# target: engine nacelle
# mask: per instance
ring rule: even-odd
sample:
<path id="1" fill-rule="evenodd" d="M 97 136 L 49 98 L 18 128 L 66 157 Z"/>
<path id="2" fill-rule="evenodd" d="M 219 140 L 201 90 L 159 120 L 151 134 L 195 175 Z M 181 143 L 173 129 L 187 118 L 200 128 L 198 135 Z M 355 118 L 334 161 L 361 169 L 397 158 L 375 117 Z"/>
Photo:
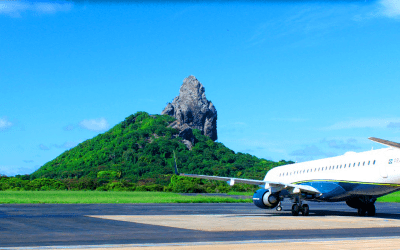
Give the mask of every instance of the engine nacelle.
<path id="1" fill-rule="evenodd" d="M 278 193 L 271 193 L 270 190 L 266 189 L 260 189 L 256 191 L 253 196 L 253 201 L 256 206 L 260 208 L 266 209 L 270 209 L 274 208 L 278 205 L 280 200 L 279 197 Z"/>
<path id="2" fill-rule="evenodd" d="M 369 204 L 374 204 L 376 200 L 376 198 L 373 198 L 365 196 L 359 196 L 357 197 L 353 197 L 347 200 L 346 199 L 346 203 L 349 207 L 357 209 L 360 208 L 364 207 Z"/>
<path id="3" fill-rule="evenodd" d="M 363 206 L 363 204 L 360 199 L 356 197 L 357 198 L 354 198 L 346 200 L 346 203 L 349 207 L 357 209 Z"/>

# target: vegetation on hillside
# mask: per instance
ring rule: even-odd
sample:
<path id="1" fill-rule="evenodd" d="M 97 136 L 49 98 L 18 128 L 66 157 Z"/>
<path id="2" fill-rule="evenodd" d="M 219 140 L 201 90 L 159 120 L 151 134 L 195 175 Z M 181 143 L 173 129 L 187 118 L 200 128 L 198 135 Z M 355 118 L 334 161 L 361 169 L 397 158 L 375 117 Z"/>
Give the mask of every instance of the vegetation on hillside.
<path id="1" fill-rule="evenodd" d="M 171 181 L 173 175 L 174 151 L 180 172 L 197 174 L 214 175 L 256 179 L 262 179 L 267 171 L 276 166 L 292 163 L 284 161 L 274 162 L 258 158 L 249 154 L 236 153 L 223 145 L 222 143 L 216 142 L 201 134 L 200 130 L 194 130 L 195 142 L 193 148 L 189 151 L 178 135 L 178 131 L 167 126 L 176 119 L 167 115 L 150 115 L 145 112 L 139 112 L 128 117 L 108 131 L 84 142 L 60 155 L 46 164 L 29 176 L 17 176 L 17 178 L 0 178 L 0 190 L 7 190 L 18 187 L 17 180 L 26 181 L 25 190 L 55 189 L 78 190 L 122 190 L 200 192 L 230 191 L 230 187 L 220 182 L 194 179 L 175 176 Z M 40 186 L 26 183 L 34 181 L 44 183 L 49 179 L 58 181 L 61 185 L 56 188 L 48 184 Z M 252 189 L 252 186 L 240 185 L 233 190 L 243 191 Z"/>

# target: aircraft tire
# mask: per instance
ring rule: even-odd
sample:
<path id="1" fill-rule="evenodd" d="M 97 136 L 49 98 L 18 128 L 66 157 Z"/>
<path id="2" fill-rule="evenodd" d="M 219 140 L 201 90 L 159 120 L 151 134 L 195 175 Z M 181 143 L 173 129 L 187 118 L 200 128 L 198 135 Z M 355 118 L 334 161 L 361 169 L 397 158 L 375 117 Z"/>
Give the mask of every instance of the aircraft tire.
<path id="1" fill-rule="evenodd" d="M 376 209 L 374 204 L 369 204 L 366 210 L 367 211 L 367 215 L 370 216 L 375 216 L 376 214 Z"/>
<path id="2" fill-rule="evenodd" d="M 308 204 L 303 204 L 302 209 L 302 215 L 304 216 L 308 216 L 309 214 L 309 208 Z"/>
<path id="3" fill-rule="evenodd" d="M 292 209 L 292 215 L 294 216 L 298 216 L 299 214 L 299 208 L 298 204 L 293 204 Z"/>
<path id="4" fill-rule="evenodd" d="M 358 215 L 361 216 L 365 216 L 366 214 L 366 209 L 364 207 L 360 207 L 359 209 L 358 207 Z"/>

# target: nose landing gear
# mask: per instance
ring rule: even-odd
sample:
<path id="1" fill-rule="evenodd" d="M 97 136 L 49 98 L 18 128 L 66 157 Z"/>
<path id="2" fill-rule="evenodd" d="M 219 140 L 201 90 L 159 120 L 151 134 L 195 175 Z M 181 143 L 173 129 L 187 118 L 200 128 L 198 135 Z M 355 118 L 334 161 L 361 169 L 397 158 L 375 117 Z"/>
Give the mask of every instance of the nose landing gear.
<path id="1" fill-rule="evenodd" d="M 279 202 L 276 208 L 277 211 L 282 211 L 282 209 L 281 202 Z"/>

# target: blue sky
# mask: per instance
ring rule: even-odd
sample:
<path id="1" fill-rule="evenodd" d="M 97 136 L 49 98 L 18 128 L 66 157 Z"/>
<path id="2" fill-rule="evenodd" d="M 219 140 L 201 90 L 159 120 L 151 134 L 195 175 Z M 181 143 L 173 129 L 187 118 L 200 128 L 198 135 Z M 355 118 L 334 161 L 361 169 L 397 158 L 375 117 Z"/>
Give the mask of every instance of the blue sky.
<path id="1" fill-rule="evenodd" d="M 244 152 L 275 161 L 282 160 L 304 161 L 339 155 L 349 151 L 358 152 L 382 147 L 366 139 L 372 136 L 400 142 L 400 2 L 396 0 L 372 1 L 258 1 L 212 2 L 156 1 L 152 2 L 62 1 L 0 1 L 0 174 L 10 175 L 31 173 L 66 150 L 109 129 L 131 114 L 142 111 L 157 115 L 177 94 L 184 78 L 193 74 L 205 86 L 207 98 L 213 102 L 218 112 L 218 141 L 237 152 Z"/>

